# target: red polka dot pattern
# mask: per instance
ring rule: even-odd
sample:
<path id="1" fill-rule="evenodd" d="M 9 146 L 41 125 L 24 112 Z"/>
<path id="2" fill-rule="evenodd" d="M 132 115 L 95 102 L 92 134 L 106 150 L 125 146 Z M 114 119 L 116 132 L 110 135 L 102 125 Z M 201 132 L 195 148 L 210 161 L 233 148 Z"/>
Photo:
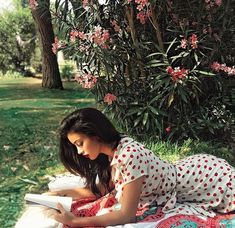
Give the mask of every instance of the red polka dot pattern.
<path id="1" fill-rule="evenodd" d="M 173 165 L 161 160 L 141 144 L 136 142 L 132 138 L 125 137 L 120 142 L 114 155 L 111 165 L 113 168 L 112 177 L 115 184 L 116 194 L 116 199 L 120 201 L 125 185 L 133 181 L 142 176 L 144 176 L 142 191 L 140 198 L 139 207 L 141 209 L 155 202 L 163 207 L 163 212 L 174 212 L 186 214 L 193 214 L 197 213 L 202 215 L 214 217 L 214 213 L 211 209 L 223 213 L 235 210 L 235 169 L 224 160 L 211 155 L 200 154 L 192 156 L 180 161 Z"/>
<path id="2" fill-rule="evenodd" d="M 144 176 L 142 191 L 140 199 L 139 207 L 143 208 L 157 200 L 159 204 L 162 204 L 171 198 L 171 194 L 172 189 L 175 185 L 176 181 L 176 177 L 175 168 L 172 164 L 169 164 L 161 160 L 157 157 L 151 151 L 147 149 L 141 144 L 136 142 L 130 138 L 124 138 L 120 142 L 113 159 L 111 163 L 113 167 L 113 180 L 115 184 L 115 188 L 117 192 L 116 197 L 118 200 L 121 197 L 123 189 L 127 183 L 131 182 L 142 176 Z M 122 181 L 122 184 L 119 182 Z"/>

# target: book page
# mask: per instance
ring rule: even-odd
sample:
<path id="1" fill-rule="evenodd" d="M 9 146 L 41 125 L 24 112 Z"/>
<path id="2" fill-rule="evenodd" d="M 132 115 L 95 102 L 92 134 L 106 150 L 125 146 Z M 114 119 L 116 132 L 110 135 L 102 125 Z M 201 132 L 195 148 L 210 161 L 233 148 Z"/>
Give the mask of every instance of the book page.
<path id="1" fill-rule="evenodd" d="M 53 196 L 38 194 L 26 194 L 24 198 L 26 200 L 26 204 L 27 202 L 32 205 L 33 204 L 38 204 L 52 208 L 57 209 L 58 209 L 57 206 L 58 203 L 61 203 L 65 210 L 69 212 L 71 208 L 72 202 L 72 197 L 65 197 L 57 196 Z"/>

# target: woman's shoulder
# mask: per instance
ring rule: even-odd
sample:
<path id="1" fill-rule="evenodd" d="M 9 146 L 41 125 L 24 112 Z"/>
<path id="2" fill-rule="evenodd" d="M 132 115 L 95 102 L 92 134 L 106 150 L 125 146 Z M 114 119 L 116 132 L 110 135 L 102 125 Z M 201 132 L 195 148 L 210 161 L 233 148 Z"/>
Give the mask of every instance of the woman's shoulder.
<path id="1" fill-rule="evenodd" d="M 131 137 L 127 136 L 128 135 L 124 135 L 120 137 L 122 138 L 121 139 L 118 145 L 117 149 L 121 150 L 122 149 L 126 148 L 127 146 L 138 147 L 143 147 L 145 146 L 141 143 L 137 141 Z"/>
<path id="2" fill-rule="evenodd" d="M 127 163 L 128 158 L 133 158 L 134 156 L 132 155 L 137 155 L 138 152 L 145 149 L 143 145 L 132 138 L 128 136 L 123 136 L 120 141 L 114 153 L 113 160 L 112 158 L 111 165 L 117 164 L 115 163 L 124 164 L 126 161 Z"/>

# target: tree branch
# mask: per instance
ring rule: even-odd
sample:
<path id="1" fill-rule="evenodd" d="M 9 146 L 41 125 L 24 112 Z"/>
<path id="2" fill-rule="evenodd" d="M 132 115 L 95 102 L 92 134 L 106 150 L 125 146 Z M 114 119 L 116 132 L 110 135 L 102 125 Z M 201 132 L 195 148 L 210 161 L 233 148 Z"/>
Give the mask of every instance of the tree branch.
<path id="1" fill-rule="evenodd" d="M 144 68 L 144 64 L 142 62 L 142 58 L 139 46 L 139 43 L 136 35 L 136 31 L 134 23 L 134 11 L 132 6 L 130 7 L 126 6 L 126 14 L 129 26 L 130 26 L 131 35 L 132 39 L 135 49 L 137 57 L 137 61 L 139 65 L 141 74 L 141 79 L 145 80 L 146 78 L 146 74 Z"/>
<path id="2" fill-rule="evenodd" d="M 159 24 L 157 18 L 157 12 L 155 11 L 156 7 L 156 5 L 152 6 L 154 5 L 150 4 L 151 16 L 153 26 L 155 30 L 156 36 L 156 40 L 157 38 L 158 44 L 159 46 L 162 51 L 163 53 L 164 51 L 164 46 L 161 33 Z"/>

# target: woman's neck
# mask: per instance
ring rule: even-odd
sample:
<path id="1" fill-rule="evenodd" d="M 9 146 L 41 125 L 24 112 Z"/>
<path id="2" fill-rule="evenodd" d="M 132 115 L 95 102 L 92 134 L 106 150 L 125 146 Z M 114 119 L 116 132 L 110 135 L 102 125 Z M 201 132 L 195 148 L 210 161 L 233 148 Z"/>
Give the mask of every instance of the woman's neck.
<path id="1" fill-rule="evenodd" d="M 110 144 L 103 144 L 102 148 L 102 152 L 110 157 L 113 157 L 116 149 L 118 145 L 118 142 L 116 141 Z"/>

